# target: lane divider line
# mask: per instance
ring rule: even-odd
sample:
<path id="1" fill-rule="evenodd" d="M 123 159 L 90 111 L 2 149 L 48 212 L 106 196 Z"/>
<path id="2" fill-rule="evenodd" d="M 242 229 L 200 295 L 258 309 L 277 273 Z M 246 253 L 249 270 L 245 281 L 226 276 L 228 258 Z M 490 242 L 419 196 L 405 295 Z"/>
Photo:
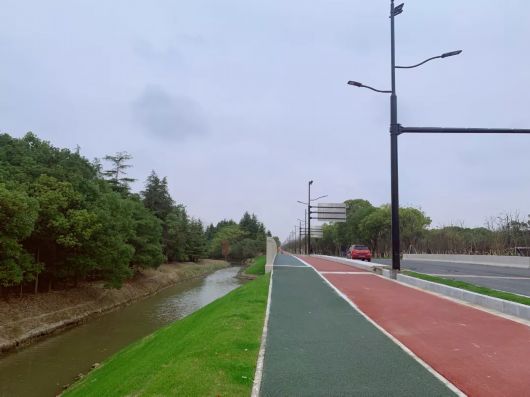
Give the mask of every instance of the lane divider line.
<path id="1" fill-rule="evenodd" d="M 269 284 L 268 297 L 263 328 L 260 347 L 256 367 L 251 394 L 251 397 L 259 397 L 262 378 L 263 372 L 263 368 L 266 345 L 267 336 L 268 332 L 268 326 L 270 310 L 271 302 L 271 295 L 272 291 L 273 281 L 274 265 L 270 274 L 270 280 Z"/>
<path id="2" fill-rule="evenodd" d="M 290 265 L 275 265 L 272 267 L 281 268 L 300 268 L 302 269 L 309 268 L 308 266 L 304 266 Z"/>
<path id="3" fill-rule="evenodd" d="M 320 274 L 329 274 L 348 275 L 374 275 L 374 273 L 370 272 L 356 272 L 338 271 L 319 271 Z"/>
<path id="4" fill-rule="evenodd" d="M 466 397 L 468 396 L 459 389 L 446 378 L 439 373 L 433 368 L 419 357 L 405 345 L 369 317 L 353 302 L 341 291 L 336 287 L 309 263 L 299 258 L 296 258 L 300 261 L 313 269 L 331 288 L 355 310 L 380 331 L 396 344 L 404 351 L 414 359 L 428 371 L 445 385 L 459 397 Z"/>

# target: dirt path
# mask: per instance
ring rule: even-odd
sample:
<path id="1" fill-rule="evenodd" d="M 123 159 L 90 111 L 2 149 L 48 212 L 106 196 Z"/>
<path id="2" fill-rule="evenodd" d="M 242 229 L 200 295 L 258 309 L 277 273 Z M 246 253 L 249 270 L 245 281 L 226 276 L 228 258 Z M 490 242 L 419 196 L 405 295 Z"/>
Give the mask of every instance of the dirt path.
<path id="1" fill-rule="evenodd" d="M 30 342 L 37 338 L 57 331 L 66 327 L 81 323 L 89 318 L 109 311 L 155 293 L 178 282 L 204 276 L 218 269 L 229 266 L 227 262 L 215 260 L 205 260 L 198 263 L 183 263 L 165 264 L 156 269 L 149 269 L 143 270 L 132 279 L 124 283 L 121 289 L 105 289 L 102 282 L 82 283 L 78 288 L 46 293 L 24 295 L 20 298 L 13 298 L 8 302 L 0 301 L 0 351 L 8 350 Z"/>

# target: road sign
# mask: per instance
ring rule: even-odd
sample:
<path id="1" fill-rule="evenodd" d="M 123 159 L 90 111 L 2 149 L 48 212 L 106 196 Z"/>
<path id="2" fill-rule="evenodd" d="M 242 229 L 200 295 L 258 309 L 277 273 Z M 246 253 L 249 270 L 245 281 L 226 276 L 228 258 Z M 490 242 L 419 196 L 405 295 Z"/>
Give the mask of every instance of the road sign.
<path id="1" fill-rule="evenodd" d="M 319 203 L 317 206 L 317 211 L 313 212 L 317 215 L 317 219 L 321 221 L 329 221 L 342 222 L 346 220 L 346 204 L 342 203 Z"/>

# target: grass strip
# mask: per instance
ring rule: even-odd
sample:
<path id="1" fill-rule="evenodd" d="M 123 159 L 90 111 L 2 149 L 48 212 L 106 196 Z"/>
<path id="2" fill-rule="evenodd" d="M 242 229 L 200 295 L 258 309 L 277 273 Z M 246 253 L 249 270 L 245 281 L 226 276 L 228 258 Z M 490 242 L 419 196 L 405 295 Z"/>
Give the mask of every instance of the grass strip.
<path id="1" fill-rule="evenodd" d="M 268 294 L 269 276 L 262 276 L 242 286 L 183 319 L 173 323 L 136 342 L 114 355 L 65 392 L 64 396 L 250 396 L 261 337 Z"/>
<path id="2" fill-rule="evenodd" d="M 265 268 L 266 258 L 263 254 L 263 256 L 256 257 L 253 261 L 253 263 L 247 268 L 245 272 L 246 274 L 257 275 L 261 275 L 265 274 Z"/>
<path id="3" fill-rule="evenodd" d="M 415 272 L 406 270 L 402 272 L 403 274 L 428 281 L 446 285 L 489 296 L 530 306 L 530 297 L 527 297 L 511 293 L 480 286 L 462 281 L 454 280 Z"/>

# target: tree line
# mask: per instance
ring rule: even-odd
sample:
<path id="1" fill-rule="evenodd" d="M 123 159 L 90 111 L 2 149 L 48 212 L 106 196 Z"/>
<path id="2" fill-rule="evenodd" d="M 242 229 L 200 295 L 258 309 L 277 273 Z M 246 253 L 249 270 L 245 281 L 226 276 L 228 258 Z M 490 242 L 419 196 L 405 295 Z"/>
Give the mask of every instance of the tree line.
<path id="1" fill-rule="evenodd" d="M 239 224 L 229 220 L 205 229 L 200 220 L 189 216 L 184 205 L 175 203 L 169 192 L 167 178 L 161 178 L 153 171 L 147 179 L 143 190 L 139 193 L 132 192 L 129 185 L 136 180 L 128 176 L 131 157 L 126 151 L 90 161 L 80 155 L 79 147 L 74 151 L 55 147 L 29 132 L 22 139 L 14 138 L 7 134 L 0 134 L 0 288 L 4 294 L 16 288 L 32 288 L 35 292 L 77 284 L 81 280 L 104 280 L 107 287 L 118 287 L 138 269 L 149 267 L 155 268 L 167 261 L 196 261 L 207 256 L 240 259 L 264 251 L 265 227 L 255 216 L 245 213 Z"/>
<path id="2" fill-rule="evenodd" d="M 530 250 L 523 248 L 530 246 L 530 221 L 521 219 L 520 214 L 505 214 L 488 219 L 484 227 L 469 228 L 462 225 L 452 225 L 435 228 L 431 228 L 431 219 L 420 209 L 412 207 L 400 208 L 400 224 L 402 253 L 459 254 L 484 254 L 505 255 L 528 254 Z M 349 246 L 353 244 L 365 244 L 371 249 L 375 256 L 386 257 L 391 256 L 391 210 L 388 204 L 377 207 L 372 205 L 369 201 L 361 199 L 346 200 L 347 213 L 346 222 L 323 224 L 323 239 L 312 239 L 312 246 L 314 251 L 334 255 L 344 255 Z M 300 241 L 290 241 L 285 247 L 290 250 L 298 250 L 300 245 Z"/>

